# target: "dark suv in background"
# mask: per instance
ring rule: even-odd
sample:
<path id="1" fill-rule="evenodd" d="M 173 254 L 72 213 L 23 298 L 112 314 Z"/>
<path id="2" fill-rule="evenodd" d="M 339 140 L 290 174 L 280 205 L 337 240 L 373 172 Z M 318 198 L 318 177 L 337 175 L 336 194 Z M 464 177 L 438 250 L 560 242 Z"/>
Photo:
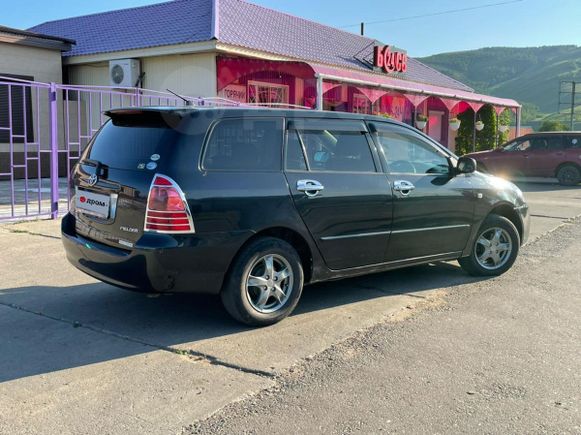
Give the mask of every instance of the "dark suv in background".
<path id="1" fill-rule="evenodd" d="M 528 233 L 528 208 L 520 190 L 509 182 L 475 171 L 475 160 L 457 157 L 415 129 L 393 121 L 365 115 L 269 109 L 193 109 L 144 108 L 108 111 L 110 119 L 92 139 L 72 174 L 75 195 L 72 209 L 62 222 L 63 242 L 70 262 L 85 273 L 120 287 L 148 292 L 198 292 L 220 294 L 227 311 L 238 320 L 253 325 L 269 325 L 289 315 L 298 303 L 304 284 L 348 277 L 436 261 L 458 259 L 463 269 L 474 275 L 499 275 L 511 267 Z"/>
<path id="2" fill-rule="evenodd" d="M 522 136 L 494 150 L 474 153 L 466 155 L 476 159 L 480 168 L 494 174 L 510 177 L 542 177 L 557 178 L 560 184 L 569 186 L 578 185 L 581 181 L 581 132 L 545 132 L 543 133 L 534 133 Z"/>

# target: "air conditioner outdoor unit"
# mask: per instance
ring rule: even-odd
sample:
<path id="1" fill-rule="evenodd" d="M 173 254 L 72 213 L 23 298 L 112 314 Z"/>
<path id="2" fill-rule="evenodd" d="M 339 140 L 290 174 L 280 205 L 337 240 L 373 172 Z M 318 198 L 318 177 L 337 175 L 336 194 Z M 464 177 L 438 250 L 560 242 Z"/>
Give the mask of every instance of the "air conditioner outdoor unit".
<path id="1" fill-rule="evenodd" d="M 109 62 L 109 74 L 111 86 L 120 87 L 135 87 L 141 73 L 140 64 L 139 59 L 122 59 L 118 60 L 113 60 Z"/>

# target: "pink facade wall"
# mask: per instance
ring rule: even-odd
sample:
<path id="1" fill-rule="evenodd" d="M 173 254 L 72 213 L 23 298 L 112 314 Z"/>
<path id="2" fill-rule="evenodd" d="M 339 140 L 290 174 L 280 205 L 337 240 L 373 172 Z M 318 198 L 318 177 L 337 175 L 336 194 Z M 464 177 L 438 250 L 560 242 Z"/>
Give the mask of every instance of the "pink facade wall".
<path id="1" fill-rule="evenodd" d="M 478 109 L 479 103 L 442 99 L 438 97 L 426 97 L 419 94 L 405 94 L 376 87 L 356 86 L 339 82 L 323 81 L 323 109 L 330 111 L 356 112 L 384 116 L 412 125 L 416 114 L 432 115 L 424 132 L 436 138 L 444 145 L 454 150 L 455 132 L 449 129 L 448 119 L 469 109 Z M 261 103 L 266 99 L 270 102 L 304 106 L 315 109 L 317 98 L 317 81 L 313 67 L 303 62 L 286 62 L 227 56 L 218 56 L 217 61 L 218 81 L 218 95 L 242 102 L 255 102 L 257 91 L 262 98 Z"/>

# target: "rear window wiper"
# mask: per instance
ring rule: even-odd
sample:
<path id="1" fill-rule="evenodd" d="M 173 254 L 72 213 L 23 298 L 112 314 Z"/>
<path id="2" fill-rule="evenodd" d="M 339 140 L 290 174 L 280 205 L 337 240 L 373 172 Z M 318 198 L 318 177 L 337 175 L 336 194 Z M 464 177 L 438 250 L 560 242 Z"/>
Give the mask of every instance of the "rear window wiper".
<path id="1" fill-rule="evenodd" d="M 83 165 L 91 166 L 95 167 L 95 175 L 99 176 L 100 177 L 106 177 L 108 169 L 108 166 L 97 160 L 87 159 L 85 159 L 79 163 Z"/>

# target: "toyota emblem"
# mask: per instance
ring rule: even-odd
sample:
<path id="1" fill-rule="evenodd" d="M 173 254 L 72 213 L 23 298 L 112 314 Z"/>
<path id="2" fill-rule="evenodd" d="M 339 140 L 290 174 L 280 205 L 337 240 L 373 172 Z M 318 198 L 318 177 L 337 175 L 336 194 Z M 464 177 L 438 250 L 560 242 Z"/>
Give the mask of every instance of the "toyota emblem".
<path id="1" fill-rule="evenodd" d="M 95 186 L 97 184 L 98 180 L 98 176 L 96 174 L 92 174 L 87 180 L 88 184 L 91 186 Z"/>

